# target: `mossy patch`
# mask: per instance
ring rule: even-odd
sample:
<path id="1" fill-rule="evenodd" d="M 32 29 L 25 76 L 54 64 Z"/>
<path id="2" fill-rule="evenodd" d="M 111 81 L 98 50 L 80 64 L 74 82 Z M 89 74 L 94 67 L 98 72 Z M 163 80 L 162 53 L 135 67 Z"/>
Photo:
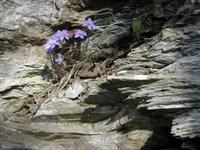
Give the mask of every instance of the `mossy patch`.
<path id="1" fill-rule="evenodd" d="M 132 23 L 132 28 L 135 39 L 138 41 L 141 39 L 141 34 L 142 24 L 140 20 L 134 20 Z"/>

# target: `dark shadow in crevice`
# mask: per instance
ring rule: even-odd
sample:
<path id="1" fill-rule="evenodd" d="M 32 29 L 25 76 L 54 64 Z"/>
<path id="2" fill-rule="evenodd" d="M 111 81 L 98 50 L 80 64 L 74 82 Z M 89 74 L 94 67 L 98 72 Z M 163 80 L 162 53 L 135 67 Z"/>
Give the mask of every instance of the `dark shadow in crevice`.
<path id="1" fill-rule="evenodd" d="M 115 122 L 126 116 L 130 121 L 125 124 L 122 124 L 120 128 L 114 129 L 123 134 L 129 133 L 129 132 L 137 130 L 148 130 L 153 132 L 153 135 L 148 140 L 143 148 L 144 150 L 153 149 L 180 148 L 181 143 L 170 134 L 171 126 L 171 118 L 166 118 L 168 117 L 162 118 L 162 114 L 154 113 L 158 115 L 155 117 L 153 112 L 149 113 L 149 111 L 143 112 L 137 112 L 136 108 L 139 103 L 141 103 L 141 99 L 133 100 L 127 99 L 129 95 L 134 93 L 130 92 L 124 93 L 118 89 L 128 87 L 132 91 L 139 89 L 143 85 L 147 85 L 155 82 L 159 80 L 150 80 L 145 82 L 143 81 L 129 81 L 114 80 L 103 84 L 99 87 L 103 90 L 95 95 L 90 96 L 84 101 L 90 104 L 95 104 L 98 106 L 95 108 L 90 108 L 90 110 L 86 110 L 83 114 L 84 114 L 81 119 L 82 122 L 96 122 L 108 119 L 106 126 Z M 98 118 L 99 116 L 94 117 L 93 113 L 96 108 L 105 106 L 110 104 L 114 108 L 115 105 L 118 109 L 116 112 L 102 118 Z M 113 101 L 109 101 L 108 99 L 109 98 Z"/>
<path id="2" fill-rule="evenodd" d="M 149 84 L 153 82 L 155 82 L 158 80 L 138 81 L 129 81 L 113 80 L 102 84 L 99 86 L 101 90 L 100 91 L 100 92 L 90 96 L 86 98 L 84 102 L 88 104 L 93 104 L 97 106 L 94 108 L 89 108 L 85 110 L 81 119 L 82 122 L 96 122 L 104 120 L 110 118 L 110 119 L 107 123 L 107 125 L 108 125 L 118 120 L 119 120 L 128 114 L 132 114 L 134 108 L 130 107 L 129 104 L 131 102 L 126 101 L 126 98 L 133 92 L 126 92 L 122 90 L 119 89 L 124 88 L 128 88 L 132 91 L 137 89 L 138 88 L 143 85 Z M 138 101 L 134 101 L 134 107 L 136 107 Z M 109 106 L 107 112 L 102 109 L 104 109 Z"/>
<path id="3" fill-rule="evenodd" d="M 178 139 L 174 137 L 173 136 L 171 133 L 171 126 L 172 118 L 170 117 L 163 117 L 163 115 L 158 113 L 159 112 L 155 112 L 152 114 L 154 112 L 147 111 L 145 113 L 141 112 L 136 112 L 138 113 L 135 119 L 134 119 L 126 124 L 124 124 L 119 130 L 118 128 L 118 132 L 121 132 L 122 134 L 126 134 L 139 130 L 143 131 L 144 129 L 144 135 L 141 135 L 141 137 L 144 136 L 146 131 L 151 131 L 152 133 L 152 135 L 148 139 L 145 144 L 142 148 L 141 150 L 149 150 L 156 149 L 163 150 L 161 149 L 179 150 L 181 147 L 181 140 Z M 156 114 L 157 116 L 153 115 Z"/>

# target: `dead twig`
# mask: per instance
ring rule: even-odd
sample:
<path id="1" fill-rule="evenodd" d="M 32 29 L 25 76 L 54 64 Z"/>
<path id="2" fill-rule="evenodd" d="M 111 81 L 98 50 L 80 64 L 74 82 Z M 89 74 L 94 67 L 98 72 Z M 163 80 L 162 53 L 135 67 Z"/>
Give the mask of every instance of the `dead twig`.
<path id="1" fill-rule="evenodd" d="M 62 89 L 67 85 L 74 74 L 76 70 L 75 66 L 74 65 L 70 73 L 71 74 L 66 74 L 60 81 L 58 85 L 59 86 L 54 86 L 51 93 L 49 94 L 47 98 L 41 98 L 43 97 L 38 98 L 41 99 L 37 105 L 38 105 L 36 109 L 32 114 L 32 117 L 36 114 L 40 107 L 41 107 L 42 103 L 47 103 L 57 96 Z"/>
<path id="2" fill-rule="evenodd" d="M 54 90 L 50 95 L 50 97 L 49 97 L 45 100 L 43 101 L 46 103 L 47 103 L 58 95 L 61 90 L 67 85 L 74 73 L 75 73 L 76 69 L 77 68 L 73 67 L 72 70 L 71 70 L 69 75 L 67 74 L 63 77 L 59 83 L 59 86 L 56 88 Z"/>

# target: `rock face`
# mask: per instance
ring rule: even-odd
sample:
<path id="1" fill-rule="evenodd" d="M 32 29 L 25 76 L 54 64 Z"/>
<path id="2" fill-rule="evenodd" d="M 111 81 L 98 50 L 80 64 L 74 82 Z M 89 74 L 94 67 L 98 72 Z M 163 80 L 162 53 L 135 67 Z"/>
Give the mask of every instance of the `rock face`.
<path id="1" fill-rule="evenodd" d="M 200 35 L 199 33 L 200 29 L 199 26 L 200 22 L 199 15 L 193 6 L 189 13 L 181 19 L 177 21 L 173 28 L 169 27 L 164 28 L 162 31 L 149 42 L 142 45 L 134 49 L 129 53 L 127 58 L 119 60 L 115 62 L 121 66 L 116 74 L 109 77 L 111 81 L 137 82 L 139 80 L 140 82 L 151 81 L 150 84 L 143 85 L 132 91 L 130 95 L 124 100 L 129 101 L 134 101 L 139 102 L 136 109 L 140 112 L 146 110 L 153 115 L 162 117 L 166 116 L 172 119 L 172 124 L 171 133 L 175 136 L 185 139 L 189 138 L 191 142 L 200 136 L 199 133 L 199 103 L 198 99 L 199 91 L 198 89 L 199 85 L 199 69 L 198 65 L 199 59 L 199 51 L 198 51 L 200 42 L 199 39 Z M 191 145 L 188 141 L 182 146 Z M 181 9 L 185 9 L 184 5 Z M 132 87 L 132 83 L 128 86 Z M 124 89 L 123 93 L 127 91 Z"/>
<path id="2" fill-rule="evenodd" d="M 198 2 L 184 1 L 180 2 L 167 0 L 141 1 L 134 0 L 128 1 L 81 0 L 34 0 L 2 0 L 0 4 L 0 16 L 1 20 L 0 25 L 0 122 L 0 150 L 17 149 L 46 150 L 52 149 L 63 150 L 107 150 L 174 149 L 199 149 L 198 141 L 200 134 L 200 105 L 198 98 L 199 94 L 199 72 L 200 22 L 200 7 Z M 83 80 L 84 84 L 83 93 L 76 95 L 76 99 L 69 99 L 66 88 L 62 91 L 48 103 L 42 103 L 37 112 L 31 117 L 35 105 L 33 100 L 40 101 L 41 95 L 50 90 L 54 79 L 54 74 L 48 59 L 44 54 L 42 45 L 46 37 L 55 30 L 65 28 L 74 28 L 80 26 L 81 20 L 90 16 L 98 27 L 97 31 L 93 33 L 88 44 L 87 53 L 98 59 L 104 59 L 108 57 L 115 57 L 124 52 L 127 53 L 128 44 L 134 38 L 131 29 L 132 18 L 141 22 L 141 42 L 133 41 L 131 50 L 125 58 L 117 59 L 115 64 L 118 68 L 113 74 L 95 79 Z"/>

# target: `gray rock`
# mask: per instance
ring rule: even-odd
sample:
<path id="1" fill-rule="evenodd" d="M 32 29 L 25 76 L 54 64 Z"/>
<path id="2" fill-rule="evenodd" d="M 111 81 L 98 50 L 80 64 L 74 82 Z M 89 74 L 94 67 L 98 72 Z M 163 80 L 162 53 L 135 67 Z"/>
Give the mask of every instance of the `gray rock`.
<path id="1" fill-rule="evenodd" d="M 183 138 L 194 138 L 199 136 L 199 119 L 195 119 L 199 114 L 198 109 L 200 105 L 198 98 L 199 93 L 198 89 L 199 85 L 199 53 L 198 49 L 199 45 L 199 27 L 200 21 L 198 16 L 196 16 L 196 22 L 187 25 L 181 28 L 166 28 L 159 34 L 153 38 L 153 40 L 134 49 L 129 53 L 128 57 L 123 60 L 117 60 L 116 63 L 122 66 L 115 75 L 109 76 L 108 80 L 121 83 L 122 81 L 127 82 L 143 82 L 141 86 L 133 90 L 127 98 L 127 101 L 135 101 L 140 100 L 144 101 L 139 103 L 137 107 L 138 111 L 142 111 L 146 110 L 155 115 L 159 112 L 162 117 L 166 116 L 174 118 L 171 131 L 174 135 Z M 159 67 L 149 64 L 154 64 L 156 63 L 163 64 Z M 134 87 L 129 83 L 128 88 Z M 122 89 L 123 93 L 128 91 Z"/>
<path id="2" fill-rule="evenodd" d="M 47 61 L 44 56 L 41 47 L 36 47 L 38 46 L 33 47 L 29 45 L 26 46 L 16 51 L 4 51 L 0 56 L 0 64 L 1 68 L 0 73 L 0 95 L 1 103 L 3 107 L 0 108 L 0 112 L 1 114 L 5 112 L 10 113 L 14 112 L 21 109 L 21 108 L 24 104 L 27 97 L 30 97 L 37 93 L 41 93 L 45 88 L 51 85 L 51 83 L 46 81 L 47 80 L 43 80 L 42 73 L 44 71 L 45 61 Z"/>
<path id="3" fill-rule="evenodd" d="M 135 1 L 101 1 L 90 0 L 86 1 L 70 0 L 48 1 L 14 0 L 0 1 L 0 16 L 1 20 L 0 27 L 0 106 L 0 149 L 24 149 L 43 150 L 56 149 L 61 150 L 65 149 L 80 150 L 97 150 L 162 149 L 181 149 L 181 143 L 171 136 L 184 139 L 182 147 L 191 148 L 196 137 L 199 137 L 199 68 L 199 17 L 195 10 L 199 10 L 198 6 L 187 4 L 187 10 L 183 2 L 171 1 L 157 1 L 153 4 L 144 0 L 135 5 Z M 83 94 L 78 93 L 78 99 L 72 100 L 61 94 L 65 89 L 50 101 L 42 104 L 32 118 L 30 112 L 40 99 L 40 94 L 49 90 L 52 84 L 53 75 L 52 70 L 44 64 L 51 64 L 44 54 L 42 46 L 46 36 L 59 28 L 74 27 L 80 26 L 81 20 L 90 16 L 95 22 L 99 29 L 93 33 L 90 39 L 88 53 L 98 58 L 106 58 L 114 55 L 118 55 L 117 51 L 124 50 L 121 46 L 127 36 L 131 35 L 130 27 L 133 15 L 143 23 L 141 33 L 144 43 L 131 51 L 126 58 L 118 59 L 115 63 L 119 67 L 114 74 L 107 77 L 103 76 L 94 80 L 88 80 L 87 91 Z M 162 19 L 170 20 L 158 35 L 150 37 L 161 30 L 163 23 Z M 171 19 L 176 13 L 180 18 Z M 92 48 L 97 41 L 97 50 Z M 183 7 L 175 13 L 181 4 Z M 188 142 L 184 138 L 191 138 Z M 88 11 L 87 7 L 93 9 Z"/>
<path id="4" fill-rule="evenodd" d="M 66 90 L 64 90 L 64 96 L 68 98 L 75 99 L 82 94 L 83 94 L 84 91 L 86 91 L 87 85 L 87 83 L 85 83 L 79 80 L 74 80 L 72 84 L 68 86 Z"/>
<path id="5" fill-rule="evenodd" d="M 70 23 L 69 15 L 72 19 L 73 18 L 72 14 L 76 15 L 76 13 L 68 6 L 72 5 L 66 0 L 58 0 L 60 1 L 48 0 L 43 1 L 39 0 L 34 1 L 28 0 L 19 0 L 21 1 L 13 0 L 7 1 L 0 1 L 0 10 L 1 8 L 0 17 L 1 21 L 0 26 L 1 30 L 0 39 L 1 49 L 9 48 L 13 48 L 15 46 L 19 45 L 23 45 L 24 43 L 41 44 L 52 31 L 52 28 L 58 25 L 64 23 L 67 19 Z"/>

